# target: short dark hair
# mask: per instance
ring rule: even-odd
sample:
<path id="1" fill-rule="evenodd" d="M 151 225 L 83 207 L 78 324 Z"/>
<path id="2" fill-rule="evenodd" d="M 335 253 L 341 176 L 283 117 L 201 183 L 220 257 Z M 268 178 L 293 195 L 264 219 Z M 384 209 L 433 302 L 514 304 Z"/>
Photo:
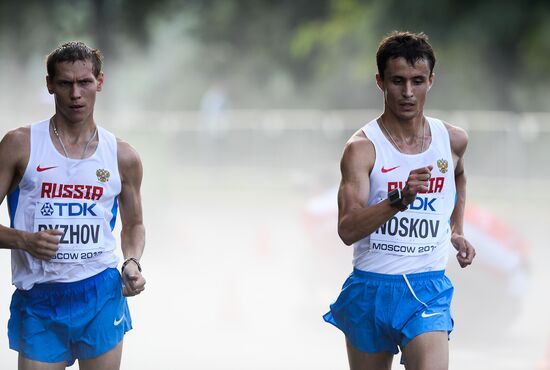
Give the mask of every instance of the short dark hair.
<path id="1" fill-rule="evenodd" d="M 56 64 L 61 62 L 92 61 L 92 71 L 95 77 L 97 78 L 102 70 L 102 66 L 103 56 L 100 50 L 91 48 L 81 41 L 71 41 L 61 45 L 51 52 L 47 57 L 46 62 L 48 77 L 53 78 L 56 72 Z"/>
<path id="2" fill-rule="evenodd" d="M 434 52 L 431 46 L 428 42 L 428 36 L 423 33 L 417 33 L 393 31 L 382 40 L 378 48 L 376 59 L 379 75 L 384 79 L 384 73 L 388 60 L 396 58 L 403 57 L 410 65 L 414 65 L 419 60 L 424 59 L 428 61 L 430 65 L 430 77 L 433 73 L 433 70 L 435 66 L 436 60 Z"/>

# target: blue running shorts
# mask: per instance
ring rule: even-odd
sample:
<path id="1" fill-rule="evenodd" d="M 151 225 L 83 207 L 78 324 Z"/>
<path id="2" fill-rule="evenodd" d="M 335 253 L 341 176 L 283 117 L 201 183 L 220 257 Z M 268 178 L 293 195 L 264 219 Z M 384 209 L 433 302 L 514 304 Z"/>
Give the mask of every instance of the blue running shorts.
<path id="1" fill-rule="evenodd" d="M 124 334 L 132 328 L 130 315 L 126 299 L 122 294 L 122 279 L 117 269 L 109 268 L 96 275 L 81 281 L 66 283 L 37 284 L 28 291 L 17 289 L 13 294 L 10 309 L 11 314 L 8 324 L 9 346 L 26 358 L 42 362 L 67 362 L 70 367 L 76 359 L 89 359 L 97 357 L 114 348 L 123 338 Z"/>
<path id="2" fill-rule="evenodd" d="M 454 289 L 451 282 L 442 271 L 427 272 L 404 275 L 386 275 L 354 269 L 344 284 L 341 292 L 335 303 L 330 306 L 330 311 L 323 316 L 324 320 L 340 329 L 355 348 L 362 352 L 388 352 L 396 354 L 412 339 L 419 334 L 432 331 L 446 331 L 450 334 L 453 328 L 453 321 L 450 310 L 450 305 Z"/>

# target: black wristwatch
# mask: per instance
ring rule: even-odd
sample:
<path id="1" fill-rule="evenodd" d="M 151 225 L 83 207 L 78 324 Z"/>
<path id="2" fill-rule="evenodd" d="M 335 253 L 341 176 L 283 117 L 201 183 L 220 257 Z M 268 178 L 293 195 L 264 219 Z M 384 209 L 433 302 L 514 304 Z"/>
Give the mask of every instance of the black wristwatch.
<path id="1" fill-rule="evenodd" d="M 400 211 L 404 211 L 408 208 L 407 206 L 403 204 L 403 194 L 401 189 L 397 188 L 395 189 L 394 189 L 388 193 L 388 199 L 392 207 L 396 208 Z"/>

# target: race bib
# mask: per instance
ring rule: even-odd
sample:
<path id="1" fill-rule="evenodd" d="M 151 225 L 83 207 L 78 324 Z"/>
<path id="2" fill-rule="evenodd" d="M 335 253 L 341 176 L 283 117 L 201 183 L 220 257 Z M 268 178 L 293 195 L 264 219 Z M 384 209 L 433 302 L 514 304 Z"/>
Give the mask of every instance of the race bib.
<path id="1" fill-rule="evenodd" d="M 444 219 L 439 211 L 439 205 L 443 198 L 420 196 L 415 199 L 407 211 L 398 213 L 370 235 L 370 252 L 375 252 L 403 256 L 416 256 L 429 254 L 435 251 L 441 240 L 449 231 L 449 223 Z"/>
<path id="2" fill-rule="evenodd" d="M 66 263 L 83 262 L 102 254 L 104 247 L 103 218 L 97 204 L 91 201 L 85 201 L 50 200 L 46 201 L 38 201 L 35 209 L 34 226 L 33 230 L 37 232 L 49 229 L 56 229 L 63 232 L 56 255 L 50 260 L 54 262 Z"/>

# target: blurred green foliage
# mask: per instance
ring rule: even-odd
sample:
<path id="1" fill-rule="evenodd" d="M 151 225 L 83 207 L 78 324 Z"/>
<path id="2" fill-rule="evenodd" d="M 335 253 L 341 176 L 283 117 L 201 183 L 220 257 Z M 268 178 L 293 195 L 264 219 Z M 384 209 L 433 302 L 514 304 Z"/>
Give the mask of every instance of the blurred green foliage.
<path id="1" fill-rule="evenodd" d="M 15 93 L 26 97 L 24 87 L 43 82 L 43 57 L 55 46 L 66 40 L 81 39 L 103 50 L 106 57 L 106 69 L 114 85 L 107 92 L 118 105 L 146 107 L 150 109 L 198 109 L 203 93 L 213 86 L 223 87 L 232 108 L 369 108 L 380 107 L 380 96 L 374 83 L 376 46 L 383 36 L 393 30 L 423 31 L 429 35 L 437 54 L 436 81 L 428 106 L 440 109 L 493 109 L 517 111 L 550 109 L 549 75 L 550 61 L 550 7 L 549 0 L 418 0 L 413 2 L 397 0 L 283 0 L 275 1 L 243 0 L 72 0 L 0 0 L 0 72 L 4 79 L 21 75 Z M 2 105 L 9 104 L 13 91 L 1 94 Z"/>

